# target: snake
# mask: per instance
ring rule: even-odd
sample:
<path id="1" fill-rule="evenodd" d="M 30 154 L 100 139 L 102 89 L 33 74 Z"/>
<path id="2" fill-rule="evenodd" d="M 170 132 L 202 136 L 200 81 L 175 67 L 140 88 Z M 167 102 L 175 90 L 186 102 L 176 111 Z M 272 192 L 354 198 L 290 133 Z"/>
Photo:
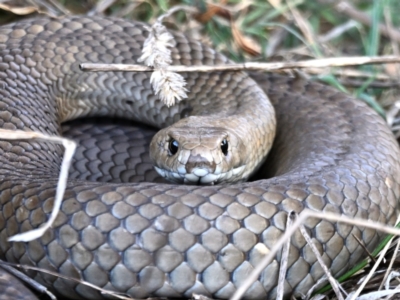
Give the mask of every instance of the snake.
<path id="1" fill-rule="evenodd" d="M 197 294 L 224 299 L 231 297 L 285 232 L 289 212 L 301 213 L 304 209 L 333 213 L 394 225 L 397 216 L 400 187 L 399 146 L 383 119 L 364 103 L 331 87 L 296 76 L 242 72 L 238 71 L 201 73 L 196 72 L 181 73 L 187 83 L 188 97 L 171 107 L 165 106 L 152 89 L 148 72 L 82 72 L 79 63 L 137 63 L 148 31 L 143 23 L 102 16 L 70 16 L 57 19 L 42 17 L 23 20 L 0 27 L 0 124 L 3 129 L 33 131 L 59 136 L 65 132 L 81 142 L 67 186 L 61 210 L 54 224 L 42 237 L 30 242 L 8 242 L 10 236 L 42 226 L 51 212 L 64 149 L 61 145 L 40 141 L 0 141 L 0 257 L 8 262 L 33 266 L 76 279 L 70 280 L 37 271 L 26 271 L 29 276 L 62 297 L 73 299 L 101 299 L 105 295 L 82 282 L 137 298 L 156 297 L 182 298 Z M 367 255 L 384 237 L 383 233 L 361 226 L 309 218 L 304 224 L 324 262 L 334 276 L 341 275 Z M 325 273 L 300 231 L 291 236 L 284 286 L 284 297 L 305 295 Z M 174 65 L 216 65 L 230 62 L 225 56 L 181 33 L 173 32 L 175 46 L 170 50 Z M 276 296 L 281 257 L 279 253 L 244 294 L 247 299 L 271 299 Z M 81 117 L 94 118 L 98 120 L 69 125 L 62 127 L 61 123 Z M 157 172 L 180 182 L 166 184 Z M 155 143 L 148 145 L 155 132 L 153 127 L 160 129 Z M 131 127 L 132 120 L 144 125 L 145 129 Z M 265 160 L 265 154 L 273 138 L 273 145 Z M 151 159 L 155 159 L 158 170 L 153 170 Z M 23 289 L 7 287 L 14 293 Z M 128 123 L 117 123 L 116 118 Z"/>

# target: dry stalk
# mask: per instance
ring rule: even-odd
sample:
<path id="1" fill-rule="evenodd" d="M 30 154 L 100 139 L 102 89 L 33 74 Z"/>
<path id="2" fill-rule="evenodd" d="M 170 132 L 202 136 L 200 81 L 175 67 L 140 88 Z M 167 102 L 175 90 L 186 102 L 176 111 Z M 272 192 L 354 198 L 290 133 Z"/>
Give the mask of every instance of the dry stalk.
<path id="1" fill-rule="evenodd" d="M 378 258 L 371 269 L 367 276 L 366 276 L 356 292 L 352 293 L 346 300 L 355 300 L 359 295 L 361 293 L 365 286 L 372 277 L 383 259 L 384 259 L 386 253 L 390 247 L 394 237 L 392 237 L 385 246 L 380 253 Z M 397 225 L 400 221 L 400 215 L 397 219 L 396 223 Z"/>
<path id="2" fill-rule="evenodd" d="M 394 291 L 398 293 L 400 292 L 400 285 L 397 285 L 396 288 L 391 290 L 389 289 L 391 280 L 396 277 L 399 277 L 400 275 L 400 273 L 395 271 L 391 271 L 385 283 L 385 287 L 387 291 Z M 391 295 L 388 295 L 386 299 L 389 299 Z"/>
<path id="3" fill-rule="evenodd" d="M 302 32 L 304 36 L 310 45 L 314 45 L 318 43 L 316 43 L 316 39 L 315 37 L 311 26 L 302 15 L 296 8 L 292 0 L 286 0 L 289 9 L 291 13 L 296 24 Z"/>
<path id="4" fill-rule="evenodd" d="M 307 243 L 310 247 L 316 257 L 332 287 L 338 299 L 339 300 L 344 300 L 342 293 L 340 291 L 340 285 L 337 281 L 331 274 L 328 268 L 324 263 L 322 257 L 319 252 L 305 228 L 304 225 L 300 225 L 300 230 Z"/>
<path id="5" fill-rule="evenodd" d="M 335 9 L 339 12 L 347 16 L 351 19 L 353 19 L 365 25 L 370 26 L 372 25 L 371 17 L 367 14 L 358 10 L 351 5 L 348 1 L 338 1 L 335 5 Z M 379 25 L 379 30 L 381 34 L 388 38 L 390 38 L 398 42 L 400 41 L 400 31 L 393 27 L 382 24 Z"/>
<path id="6" fill-rule="evenodd" d="M 333 28 L 326 33 L 322 35 L 317 37 L 318 42 L 321 43 L 325 43 L 343 35 L 346 32 L 355 27 L 357 27 L 358 23 L 353 20 L 349 20 L 344 23 Z"/>
<path id="7" fill-rule="evenodd" d="M 396 118 L 400 110 L 400 101 L 396 101 L 390 108 L 387 112 L 386 115 L 386 119 L 389 126 L 390 127 L 392 128 L 392 132 L 393 131 L 400 129 L 395 127 L 397 126 L 393 126 L 396 120 Z"/>
<path id="8" fill-rule="evenodd" d="M 373 77 L 375 80 L 382 81 L 389 81 L 394 80 L 389 76 L 387 75 L 382 73 L 378 74 L 373 74 L 370 72 L 357 70 L 355 69 L 330 69 L 328 73 L 327 70 L 326 70 L 319 68 L 307 68 L 307 73 L 315 75 L 332 74 L 336 76 L 344 77 L 349 78 L 359 78 L 364 79 Z M 393 85 L 396 81 L 392 81 Z"/>
<path id="9" fill-rule="evenodd" d="M 400 289 L 393 289 L 395 290 L 390 290 L 378 291 L 365 294 L 357 297 L 357 300 L 376 300 L 386 296 L 391 296 L 395 294 L 400 292 Z M 349 295 L 351 297 L 353 293 Z M 347 298 L 346 300 L 348 300 Z"/>
<path id="10" fill-rule="evenodd" d="M 25 283 L 33 289 L 38 292 L 42 294 L 46 294 L 50 297 L 49 298 L 53 300 L 57 300 L 57 298 L 44 286 L 35 280 L 29 277 L 25 274 L 20 271 L 19 271 L 2 260 L 0 260 L 0 267 L 16 277 Z"/>
<path id="11" fill-rule="evenodd" d="M 352 233 L 352 237 L 357 241 L 361 248 L 362 247 L 364 251 L 364 253 L 365 251 L 371 261 L 374 263 L 376 262 L 375 256 L 374 258 L 371 252 L 370 252 L 364 244 L 362 240 Z"/>
<path id="12" fill-rule="evenodd" d="M 351 66 L 372 64 L 393 63 L 400 62 L 400 56 L 390 56 L 380 56 L 370 57 L 366 56 L 352 57 L 348 57 L 328 58 L 307 60 L 294 62 L 280 62 L 264 63 L 252 62 L 232 64 L 225 64 L 209 66 L 207 65 L 185 66 L 181 65 L 173 66 L 168 66 L 163 70 L 174 72 L 204 72 L 227 71 L 275 71 L 287 69 L 302 68 L 314 68 L 337 67 Z M 147 67 L 142 65 L 116 64 L 105 64 L 83 63 L 79 67 L 84 71 L 92 71 L 96 72 L 101 71 L 148 72 L 152 72 L 154 68 Z"/>
<path id="13" fill-rule="evenodd" d="M 326 276 L 327 275 L 325 275 L 321 277 L 308 292 L 305 297 L 304 300 L 309 300 L 311 298 L 312 300 L 316 300 L 320 298 L 320 297 L 324 298 L 327 296 L 323 295 L 315 295 L 312 299 L 311 297 L 317 287 L 319 287 L 323 284 L 321 283 L 326 283 L 328 280 Z"/>
<path id="14" fill-rule="evenodd" d="M 324 295 L 316 295 L 311 299 L 314 300 L 321 300 L 325 298 L 329 300 L 329 298 Z"/>
<path id="15" fill-rule="evenodd" d="M 28 140 L 32 139 L 60 144 L 64 146 L 65 150 L 63 158 L 59 177 L 57 186 L 54 204 L 49 220 L 42 227 L 19 234 L 13 236 L 7 239 L 10 241 L 21 241 L 26 242 L 31 241 L 42 236 L 46 230 L 52 226 L 59 212 L 63 198 L 67 183 L 68 173 L 72 158 L 76 148 L 76 143 L 68 139 L 56 136 L 50 136 L 37 132 L 29 132 L 0 129 L 0 139 L 7 140 Z"/>
<path id="16" fill-rule="evenodd" d="M 382 280 L 381 285 L 380 285 L 378 290 L 381 290 L 383 286 L 383 285 L 389 277 L 389 275 L 391 272 L 394 262 L 396 259 L 398 252 L 400 244 L 400 239 L 398 239 L 397 243 L 390 262 L 388 267 L 386 271 L 383 279 Z"/>
<path id="17" fill-rule="evenodd" d="M 230 300 L 239 300 L 251 285 L 255 282 L 262 272 L 270 263 L 286 241 L 291 238 L 295 231 L 309 218 L 315 218 L 338 222 L 347 223 L 347 224 L 365 227 L 381 231 L 387 233 L 387 234 L 400 235 L 400 229 L 385 225 L 380 223 L 358 218 L 351 218 L 346 216 L 325 212 L 318 212 L 305 209 L 299 215 L 291 227 L 286 229 L 285 233 L 283 235 L 270 250 L 270 251 L 256 267 L 246 280 L 236 291 Z"/>
<path id="18" fill-rule="evenodd" d="M 213 299 L 203 295 L 195 294 L 196 293 L 192 294 L 192 299 L 197 300 L 213 300 Z"/>
<path id="19" fill-rule="evenodd" d="M 354 27 L 356 27 L 358 23 L 357 22 L 353 20 L 349 20 L 343 24 L 337 26 L 326 33 L 322 35 L 316 37 L 317 42 L 320 44 L 325 44 L 331 40 L 336 38 L 340 36 L 345 32 L 349 30 Z M 289 54 L 296 54 L 296 53 L 300 55 L 313 56 L 313 55 L 314 54 L 309 51 L 309 47 L 306 45 L 301 45 L 294 48 L 288 49 L 282 49 L 275 53 L 275 55 L 286 57 L 288 53 Z"/>
<path id="20" fill-rule="evenodd" d="M 67 276 L 48 270 L 36 267 L 34 267 L 26 265 L 10 263 L 2 261 L 1 264 L 2 266 L 6 265 L 26 270 L 30 270 L 43 273 L 67 280 L 71 281 L 87 286 L 96 290 L 102 293 L 103 294 L 115 297 L 119 299 L 128 300 L 132 300 L 135 298 L 124 296 L 117 292 L 104 289 L 97 286 L 88 282 L 71 277 Z"/>
<path id="21" fill-rule="evenodd" d="M 398 42 L 396 42 L 394 37 L 392 36 L 393 32 L 389 29 L 394 27 L 391 25 L 393 25 L 391 15 L 387 6 L 385 6 L 383 11 L 383 15 L 385 20 L 387 30 L 388 30 L 391 47 L 394 55 L 399 55 L 399 49 Z M 398 64 L 394 64 L 394 72 L 391 72 L 395 74 L 398 80 L 400 79 L 400 68 Z"/>
<path id="22" fill-rule="evenodd" d="M 276 299 L 278 300 L 282 300 L 284 296 L 284 290 L 286 274 L 289 255 L 290 245 L 290 239 L 288 239 L 284 245 L 283 247 L 280 266 L 279 276 L 277 290 L 277 294 Z M 293 218 L 291 218 L 292 212 L 289 212 L 288 218 L 287 219 L 286 228 L 290 228 L 291 227 L 293 222 Z"/>

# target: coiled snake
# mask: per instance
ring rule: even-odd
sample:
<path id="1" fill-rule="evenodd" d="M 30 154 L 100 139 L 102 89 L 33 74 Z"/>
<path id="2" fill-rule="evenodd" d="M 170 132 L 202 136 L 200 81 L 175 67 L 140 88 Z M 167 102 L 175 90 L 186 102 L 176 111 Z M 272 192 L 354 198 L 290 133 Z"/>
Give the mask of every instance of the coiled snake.
<path id="1" fill-rule="evenodd" d="M 125 293 L 137 298 L 150 296 L 189 297 L 195 293 L 221 298 L 230 297 L 285 230 L 287 211 L 300 212 L 305 208 L 327 212 L 333 212 L 391 224 L 395 222 L 399 195 L 399 151 L 396 141 L 382 119 L 364 104 L 329 87 L 299 79 L 259 74 L 253 76 L 271 100 L 276 110 L 277 132 L 272 151 L 260 171 L 266 179 L 229 185 L 193 186 L 153 183 L 102 183 L 85 181 L 77 177 L 92 169 L 119 173 L 128 181 L 132 177 L 123 165 L 128 159 L 128 140 L 96 132 L 102 139 L 96 144 L 89 135 L 81 139 L 88 148 L 80 152 L 82 162 L 76 164 L 78 175 L 70 179 L 61 212 L 53 228 L 40 239 L 27 243 L 7 243 L 7 237 L 40 226 L 51 210 L 63 147 L 42 142 L 0 142 L 0 212 L 0 255 L 7 261 L 33 265 L 90 282 L 98 286 Z M 61 134 L 60 122 L 75 118 L 79 115 L 125 117 L 158 127 L 164 127 L 187 115 L 215 115 L 224 110 L 232 114 L 245 110 L 247 118 L 255 120 L 266 113 L 263 106 L 248 108 L 256 97 L 265 97 L 260 88 L 242 72 L 199 74 L 184 74 L 191 97 L 168 109 L 154 96 L 149 84 L 149 75 L 144 73 L 83 73 L 78 66 L 80 62 L 136 63 L 146 32 L 141 24 L 115 19 L 79 17 L 69 17 L 60 20 L 38 19 L 23 21 L 0 28 L 0 118 L 2 128 L 40 131 L 49 134 Z M 342 273 L 366 255 L 354 237 L 360 238 L 370 249 L 380 241 L 382 235 L 373 230 L 311 219 L 306 224 L 326 264 L 335 275 Z M 284 293 L 299 295 L 306 292 L 324 273 L 304 240 L 299 234 L 292 238 Z M 173 50 L 174 64 L 215 64 L 227 61 L 223 56 L 175 32 L 176 46 Z M 69 298 L 99 299 L 101 293 L 80 284 L 39 273 L 29 273 L 38 281 Z M 246 294 L 247 298 L 274 298 L 279 268 L 279 256 L 262 273 Z M 248 124 L 243 118 L 240 125 L 232 128 L 239 136 Z M 228 126 L 238 121 L 228 117 L 223 122 Z M 258 138 L 261 147 L 263 130 L 250 139 Z M 246 156 L 254 155 L 256 148 L 250 148 Z"/>

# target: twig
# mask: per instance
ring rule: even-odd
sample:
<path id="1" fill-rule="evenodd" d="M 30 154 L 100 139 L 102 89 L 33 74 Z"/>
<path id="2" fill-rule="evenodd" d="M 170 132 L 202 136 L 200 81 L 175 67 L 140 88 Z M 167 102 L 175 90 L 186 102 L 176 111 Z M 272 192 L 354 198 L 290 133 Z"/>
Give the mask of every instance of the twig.
<path id="1" fill-rule="evenodd" d="M 352 233 L 353 238 L 357 241 L 360 246 L 361 247 L 362 247 L 370 259 L 373 263 L 376 263 L 376 260 L 371 253 L 364 244 L 356 235 Z"/>
<path id="2" fill-rule="evenodd" d="M 97 286 L 91 283 L 71 277 L 60 274 L 57 273 L 52 271 L 40 268 L 30 266 L 26 265 L 9 263 L 3 261 L 3 265 L 8 265 L 13 267 L 20 268 L 27 270 L 31 270 L 51 275 L 56 277 L 75 282 L 79 283 L 92 288 L 102 293 L 103 294 L 113 296 L 119 299 L 126 300 L 133 300 L 133 298 L 121 295 L 117 292 L 104 289 Z"/>
<path id="3" fill-rule="evenodd" d="M 335 5 L 336 10 L 352 19 L 353 19 L 365 25 L 370 26 L 371 26 L 372 23 L 371 18 L 368 14 L 362 12 L 353 7 L 351 4 L 346 1 L 341 1 Z M 390 38 L 396 40 L 396 42 L 400 42 L 400 31 L 399 31 L 392 27 L 387 26 L 383 24 L 379 24 L 379 30 L 381 34 L 388 38 Z"/>
<path id="4" fill-rule="evenodd" d="M 387 63 L 400 62 L 400 56 L 377 56 L 373 57 L 361 56 L 356 57 L 349 57 L 329 58 L 317 59 L 293 62 L 282 62 L 264 63 L 252 62 L 233 64 L 225 64 L 209 66 L 207 65 L 185 66 L 181 65 L 164 67 L 166 71 L 177 72 L 204 72 L 227 71 L 240 71 L 244 70 L 273 71 L 297 68 L 313 68 L 336 67 L 350 66 Z M 83 63 L 79 65 L 82 71 L 92 71 L 96 72 L 100 71 L 147 72 L 153 72 L 155 69 L 141 65 L 119 64 L 103 64 Z"/>
<path id="5" fill-rule="evenodd" d="M 399 49 L 398 42 L 395 41 L 394 36 L 393 38 L 391 34 L 394 33 L 390 31 L 390 28 L 392 28 L 392 21 L 390 12 L 388 7 L 386 6 L 385 6 L 383 11 L 386 27 L 389 30 L 390 40 L 391 47 L 394 55 L 399 55 Z M 399 81 L 400 75 L 400 69 L 398 64 L 393 64 L 395 72 L 391 72 L 391 73 L 395 73 L 396 76 Z"/>
<path id="6" fill-rule="evenodd" d="M 390 281 L 395 277 L 399 277 L 400 275 L 400 273 L 395 271 L 391 271 L 389 275 L 387 279 L 386 278 L 385 287 L 388 291 L 390 286 Z M 395 288 L 398 289 L 400 287 L 399 285 Z"/>
<path id="7" fill-rule="evenodd" d="M 307 243 L 310 247 L 317 259 L 320 265 L 328 279 L 336 295 L 339 300 L 344 300 L 342 293 L 340 291 L 339 285 L 338 283 L 331 274 L 329 270 L 323 261 L 322 257 L 312 240 L 310 236 L 308 234 L 304 226 L 305 225 L 300 225 L 300 230 L 305 239 Z"/>
<path id="8" fill-rule="evenodd" d="M 303 300 L 309 300 L 314 292 L 314 289 L 315 291 L 316 287 L 319 287 L 323 284 L 321 283 L 325 283 L 329 280 L 328 279 L 325 274 L 324 276 L 323 276 L 319 279 L 318 280 L 309 290 L 306 295 L 304 299 L 303 297 Z M 319 296 L 317 295 L 316 295 L 311 299 L 315 300 L 315 297 Z M 322 296 L 325 297 L 327 296 Z"/>
<path id="9" fill-rule="evenodd" d="M 296 8 L 294 4 L 293 4 L 291 0 L 287 0 L 286 2 L 296 24 L 299 28 L 303 34 L 310 46 L 311 45 L 316 45 L 316 39 L 311 26 L 310 25 Z"/>
<path id="10" fill-rule="evenodd" d="M 329 298 L 327 296 L 323 295 L 316 295 L 310 300 L 321 300 L 325 298 L 325 299 L 329 300 Z"/>
<path id="11" fill-rule="evenodd" d="M 290 246 L 290 239 L 288 239 L 284 245 L 282 251 L 280 267 L 279 274 L 276 299 L 278 300 L 282 300 L 284 295 L 284 286 L 286 275 L 288 261 Z M 292 215 L 293 217 L 294 212 L 289 212 L 287 218 L 286 228 L 290 228 L 293 224 L 293 220 Z"/>
<path id="12" fill-rule="evenodd" d="M 288 31 L 284 29 L 286 28 L 280 27 L 278 27 L 271 35 L 268 39 L 268 43 L 266 48 L 263 54 L 267 57 L 273 56 L 275 53 L 277 49 L 284 40 L 288 34 Z"/>
<path id="13" fill-rule="evenodd" d="M 365 278 L 361 284 L 358 288 L 356 292 L 349 296 L 346 300 L 355 300 L 362 291 L 363 290 L 365 286 L 374 274 L 379 265 L 384 258 L 387 251 L 391 245 L 391 243 L 394 237 L 392 237 L 387 244 L 386 244 L 375 263 L 368 274 Z"/>
<path id="14" fill-rule="evenodd" d="M 59 177 L 57 187 L 53 210 L 52 211 L 49 220 L 42 227 L 9 237 L 7 241 L 25 241 L 23 242 L 31 241 L 42 236 L 46 230 L 52 226 L 59 212 L 66 187 L 68 175 L 68 171 L 71 163 L 72 158 L 76 148 L 76 143 L 68 139 L 56 136 L 50 136 L 37 132 L 16 131 L 3 129 L 0 129 L 0 138 L 6 140 L 20 140 L 33 139 L 51 142 L 63 145 L 65 149 Z"/>
<path id="15" fill-rule="evenodd" d="M 357 26 L 359 24 L 355 21 L 353 20 L 349 20 L 344 23 L 333 28 L 326 33 L 322 35 L 317 37 L 318 42 L 321 43 L 325 43 L 336 38 L 340 36 L 351 29 Z"/>
<path id="16" fill-rule="evenodd" d="M 381 88 L 379 89 L 388 88 L 398 88 L 399 84 L 398 82 L 392 81 L 387 82 L 377 81 L 371 81 L 373 82 L 368 82 L 368 87 L 371 88 Z M 338 82 L 341 84 L 345 86 L 351 87 L 355 87 L 357 88 L 365 86 L 365 80 L 345 79 L 338 78 Z M 374 77 L 372 74 L 370 78 Z"/>
<path id="17" fill-rule="evenodd" d="M 383 11 L 385 20 L 386 22 L 386 27 L 389 33 L 389 37 L 388 37 L 390 40 L 394 56 L 395 55 L 399 55 L 400 52 L 398 44 L 398 41 L 394 42 L 395 38 L 392 36 L 393 32 L 393 31 L 390 30 L 393 29 L 393 25 L 391 15 L 388 6 L 385 6 Z"/>
<path id="18" fill-rule="evenodd" d="M 346 216 L 325 212 L 317 212 L 306 209 L 301 212 L 291 228 L 288 228 L 283 235 L 275 244 L 270 251 L 256 267 L 246 280 L 236 291 L 230 300 L 239 300 L 247 290 L 257 279 L 263 270 L 268 266 L 284 243 L 290 238 L 300 225 L 310 217 L 345 223 L 352 225 L 357 225 L 381 231 L 389 234 L 400 235 L 400 229 L 399 229 L 368 220 L 356 218 L 351 218 Z"/>
<path id="19" fill-rule="evenodd" d="M 382 81 L 391 81 L 392 79 L 391 77 L 385 74 L 375 74 L 370 72 L 347 68 L 348 69 L 330 69 L 328 73 L 327 70 L 319 68 L 307 68 L 306 72 L 309 74 L 319 75 L 324 74 L 332 74 L 336 76 L 354 78 L 359 79 L 372 78 L 372 76 L 375 80 Z M 390 82 L 394 84 L 394 81 Z"/>
<path id="20" fill-rule="evenodd" d="M 20 271 L 17 270 L 2 260 L 0 260 L 0 267 L 12 274 L 33 289 L 38 292 L 42 294 L 46 294 L 53 300 L 57 300 L 57 298 L 44 286 L 33 279 L 29 277 Z"/>
<path id="21" fill-rule="evenodd" d="M 387 268 L 385 273 L 384 278 L 383 278 L 378 290 L 381 290 L 388 277 L 390 272 L 391 272 L 394 262 L 396 259 L 398 252 L 400 244 L 400 239 L 398 239 L 397 243 L 390 262 L 388 267 Z"/>
<path id="22" fill-rule="evenodd" d="M 326 33 L 317 37 L 316 40 L 317 40 L 319 44 L 325 44 L 331 40 L 341 35 L 345 32 L 356 26 L 357 26 L 357 22 L 353 20 L 350 20 L 345 23 L 337 26 Z M 275 54 L 285 57 L 289 54 L 296 54 L 296 53 L 300 55 L 312 56 L 313 54 L 308 51 L 309 47 L 308 45 L 301 45 L 294 48 L 288 49 L 284 49 L 280 50 Z"/>
<path id="23" fill-rule="evenodd" d="M 400 289 L 391 289 L 393 290 L 388 290 L 372 292 L 358 297 L 357 296 L 357 300 L 369 300 L 382 299 L 382 297 L 387 296 L 391 296 L 397 293 L 400 293 Z M 354 293 L 353 293 L 349 296 L 351 297 Z"/>
<path id="24" fill-rule="evenodd" d="M 192 299 L 197 300 L 212 300 L 214 299 L 203 295 L 193 293 L 192 295 Z"/>
<path id="25" fill-rule="evenodd" d="M 398 126 L 393 126 L 396 121 L 396 119 L 397 115 L 400 110 L 400 101 L 395 101 L 386 114 L 388 126 L 391 127 L 392 131 L 399 130 Z"/>

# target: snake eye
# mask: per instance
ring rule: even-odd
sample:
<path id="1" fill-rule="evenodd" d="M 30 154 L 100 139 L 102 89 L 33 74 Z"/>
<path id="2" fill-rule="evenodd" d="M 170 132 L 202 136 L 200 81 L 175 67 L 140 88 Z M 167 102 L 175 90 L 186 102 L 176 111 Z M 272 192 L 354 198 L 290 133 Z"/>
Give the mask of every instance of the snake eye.
<path id="1" fill-rule="evenodd" d="M 221 142 L 221 150 L 226 157 L 228 153 L 228 141 L 225 139 L 224 138 Z"/>
<path id="2" fill-rule="evenodd" d="M 177 153 L 179 145 L 178 141 L 174 140 L 176 139 L 171 139 L 169 142 L 169 150 L 171 155 L 173 155 Z"/>

